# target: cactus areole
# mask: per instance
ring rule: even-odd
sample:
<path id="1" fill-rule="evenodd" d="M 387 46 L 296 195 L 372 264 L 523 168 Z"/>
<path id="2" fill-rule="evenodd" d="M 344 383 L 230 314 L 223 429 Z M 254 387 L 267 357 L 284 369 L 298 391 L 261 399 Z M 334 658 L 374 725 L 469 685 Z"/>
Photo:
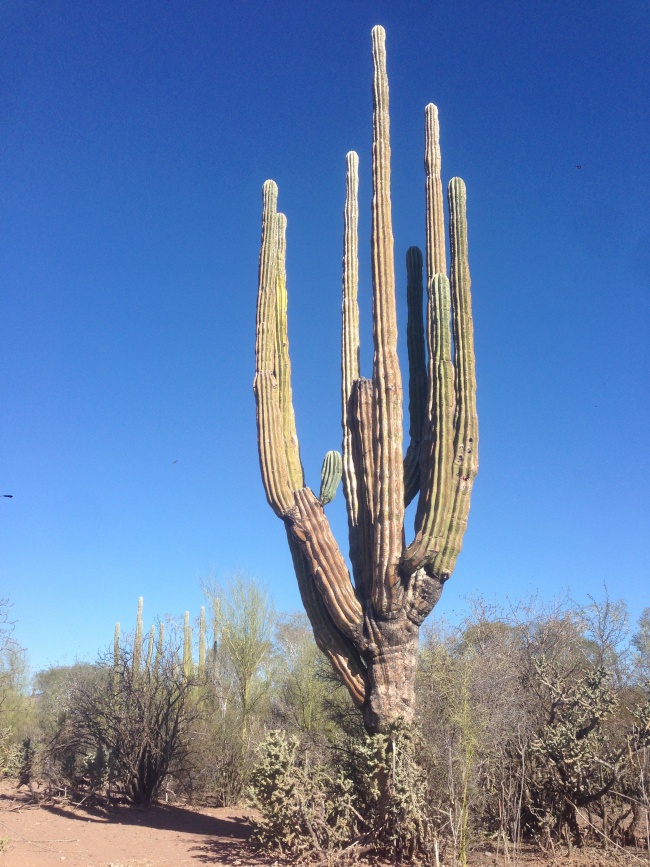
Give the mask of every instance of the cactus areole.
<path id="1" fill-rule="evenodd" d="M 419 628 L 437 601 L 459 555 L 468 515 L 471 489 L 478 467 L 475 368 L 467 248 L 465 183 L 455 177 L 448 186 L 450 267 L 447 271 L 437 107 L 430 103 L 425 110 L 426 235 L 426 312 L 424 316 L 423 257 L 418 247 L 409 248 L 406 257 L 408 315 L 407 336 L 409 371 L 409 440 L 405 455 L 403 448 L 402 381 L 398 357 L 392 222 L 391 217 L 389 115 L 384 28 L 377 26 L 372 31 L 374 86 L 372 169 L 372 258 L 374 362 L 371 380 L 359 375 L 358 250 L 358 157 L 353 151 L 347 154 L 347 182 L 344 224 L 342 328 L 342 446 L 340 460 L 329 453 L 324 463 L 320 499 L 305 484 L 293 411 L 288 343 L 285 253 L 286 218 L 277 211 L 277 186 L 271 179 L 264 184 L 257 315 L 255 392 L 261 473 L 268 503 L 284 524 L 302 599 L 320 649 L 329 659 L 361 712 L 368 732 L 381 731 L 399 718 L 413 719 L 415 671 Z M 348 513 L 351 576 L 324 513 L 324 505 L 331 500 L 340 474 Z M 418 495 L 414 539 L 404 544 L 404 508 Z"/>

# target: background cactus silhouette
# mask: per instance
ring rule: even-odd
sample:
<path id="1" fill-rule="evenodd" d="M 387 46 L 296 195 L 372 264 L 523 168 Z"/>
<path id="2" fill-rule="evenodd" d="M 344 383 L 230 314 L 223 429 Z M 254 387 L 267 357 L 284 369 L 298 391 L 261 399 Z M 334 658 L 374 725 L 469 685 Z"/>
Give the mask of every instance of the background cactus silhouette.
<path id="1" fill-rule="evenodd" d="M 293 411 L 287 321 L 285 216 L 277 212 L 277 185 L 269 180 L 264 185 L 257 321 L 255 390 L 261 473 L 269 505 L 284 522 L 301 594 L 318 645 L 346 685 L 370 732 L 382 731 L 400 716 L 409 722 L 414 711 L 414 684 L 419 627 L 435 605 L 454 567 L 467 522 L 471 489 L 478 467 L 478 433 L 464 182 L 454 177 L 448 187 L 450 270 L 447 276 L 437 107 L 428 104 L 425 114 L 427 324 L 423 318 L 423 256 L 416 247 L 407 252 L 407 269 L 410 441 L 404 458 L 401 372 L 397 352 L 397 327 L 390 189 L 390 147 L 385 32 L 379 25 L 372 30 L 374 72 L 372 237 L 373 329 L 374 357 L 371 380 L 359 375 L 358 253 L 358 156 L 352 151 L 347 156 L 342 309 L 342 480 L 347 507 L 352 577 L 323 512 L 332 495 L 333 458 L 326 459 L 320 500 L 305 484 Z M 404 543 L 404 507 L 419 493 L 413 542 Z"/>

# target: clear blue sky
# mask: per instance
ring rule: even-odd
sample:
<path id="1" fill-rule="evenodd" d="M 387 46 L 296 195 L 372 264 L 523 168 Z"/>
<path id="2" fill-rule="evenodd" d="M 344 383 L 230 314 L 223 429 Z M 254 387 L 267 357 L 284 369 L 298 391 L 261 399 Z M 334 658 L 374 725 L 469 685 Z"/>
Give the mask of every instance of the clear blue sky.
<path id="1" fill-rule="evenodd" d="M 131 629 L 139 594 L 145 597 L 145 623 L 168 613 L 199 612 L 201 577 L 241 570 L 266 582 L 279 609 L 296 609 L 299 600 L 282 526 L 267 506 L 259 475 L 252 389 L 255 306 L 262 184 L 269 176 L 279 182 L 281 210 L 287 214 L 290 336 L 298 430 L 308 483 L 317 488 L 323 453 L 340 445 L 339 387 L 340 279 L 345 153 L 357 149 L 361 162 L 363 328 L 365 373 L 370 364 L 369 253 L 372 25 L 386 27 L 391 95 L 394 223 L 399 285 L 404 288 L 403 255 L 410 244 L 424 245 L 423 109 L 432 100 L 440 110 L 444 180 L 456 174 L 466 179 L 479 393 L 480 463 L 464 548 L 436 613 L 457 616 L 475 591 L 501 601 L 537 592 L 546 600 L 569 589 L 581 602 L 604 591 L 627 600 L 634 617 L 650 602 L 648 566 L 648 370 L 648 275 L 650 271 L 648 107 L 650 15 L 645 0 L 575 0 L 395 2 L 156 0 L 4 0 L 0 6 L 0 274 L 2 366 L 0 448 L 0 498 L 0 596 L 11 595 L 17 636 L 35 667 L 91 657 L 110 641 L 116 619 Z M 341 493 L 328 509 L 341 544 L 347 543 Z"/>

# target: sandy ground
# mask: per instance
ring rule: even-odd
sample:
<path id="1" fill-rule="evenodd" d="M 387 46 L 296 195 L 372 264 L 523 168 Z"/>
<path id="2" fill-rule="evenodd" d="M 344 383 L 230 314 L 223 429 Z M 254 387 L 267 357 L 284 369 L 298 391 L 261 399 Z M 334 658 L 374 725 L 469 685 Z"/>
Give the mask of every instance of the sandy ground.
<path id="1" fill-rule="evenodd" d="M 50 867 L 64 865 L 72 867 L 179 867 L 183 865 L 212 865 L 216 867 L 275 867 L 279 863 L 276 856 L 256 855 L 246 843 L 250 830 L 246 810 L 239 808 L 218 809 L 159 805 L 145 812 L 121 808 L 106 810 L 66 804 L 34 804 L 26 790 L 18 790 L 8 781 L 0 781 L 0 867 Z M 567 856 L 565 847 L 545 857 L 536 846 L 526 846 L 516 859 L 493 852 L 471 852 L 468 861 L 470 867 L 618 867 L 650 867 L 650 857 L 647 851 L 590 849 Z"/>
<path id="2" fill-rule="evenodd" d="M 109 811 L 65 805 L 34 805 L 25 791 L 17 791 L 7 782 L 0 785 L 0 867 L 48 867 L 65 864 L 71 867 L 177 867 L 181 865 L 206 865 L 244 867 L 268 863 L 267 859 L 255 856 L 245 842 L 250 832 L 245 811 L 225 808 L 218 809 L 171 806 L 157 806 L 145 812 L 122 808 Z"/>

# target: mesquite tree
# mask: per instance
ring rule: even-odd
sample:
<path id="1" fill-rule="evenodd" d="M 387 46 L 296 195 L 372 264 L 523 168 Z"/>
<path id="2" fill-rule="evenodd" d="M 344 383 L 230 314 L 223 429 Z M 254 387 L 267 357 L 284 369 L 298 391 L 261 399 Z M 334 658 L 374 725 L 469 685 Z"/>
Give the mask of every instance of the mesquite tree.
<path id="1" fill-rule="evenodd" d="M 418 631 L 454 568 L 466 526 L 472 485 L 478 468 L 474 359 L 465 209 L 465 184 L 456 177 L 448 187 L 451 267 L 447 275 L 437 107 L 431 104 L 425 110 L 427 281 L 426 338 L 423 311 L 422 253 L 413 246 L 406 254 L 407 273 L 410 443 L 404 457 L 401 374 L 397 354 L 397 333 L 390 189 L 389 113 L 384 30 L 377 25 L 372 32 L 374 72 L 372 241 L 373 329 L 374 355 L 372 380 L 359 376 L 358 252 L 358 156 L 348 153 L 343 269 L 342 342 L 342 455 L 327 453 L 319 498 L 304 483 L 292 401 L 288 344 L 285 254 L 286 216 L 277 212 L 277 185 L 271 180 L 264 183 L 257 319 L 255 391 L 261 473 L 269 504 L 285 525 L 301 595 L 319 647 L 328 657 L 363 714 L 368 732 L 378 732 L 398 718 L 412 719 Z M 348 516 L 352 579 L 323 512 L 342 476 Z M 404 544 L 404 509 L 419 492 L 414 540 Z"/>

